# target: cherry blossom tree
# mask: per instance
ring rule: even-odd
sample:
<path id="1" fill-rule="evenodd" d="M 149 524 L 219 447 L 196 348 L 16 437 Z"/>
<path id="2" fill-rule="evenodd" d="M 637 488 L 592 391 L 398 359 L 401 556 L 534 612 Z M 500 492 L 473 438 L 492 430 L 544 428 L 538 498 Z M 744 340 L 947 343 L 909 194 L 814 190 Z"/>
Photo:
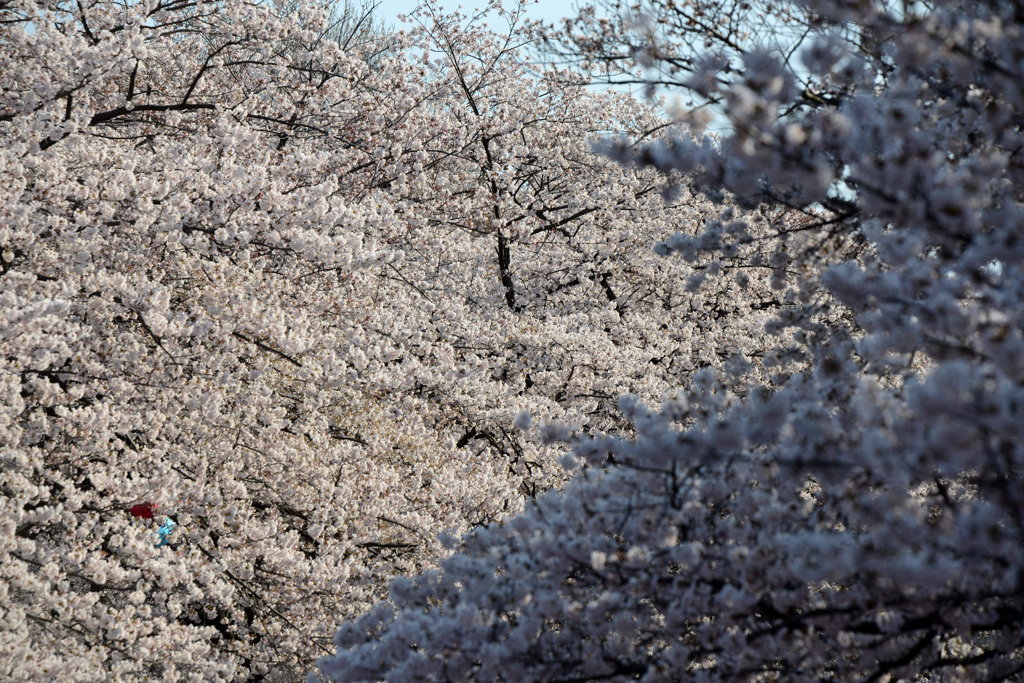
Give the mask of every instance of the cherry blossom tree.
<path id="1" fill-rule="evenodd" d="M 786 340 L 765 354 L 760 370 L 738 382 L 726 367 L 703 368 L 682 379 L 680 394 L 658 404 L 628 396 L 619 403 L 636 434 L 575 434 L 552 426 L 546 436 L 571 448 L 563 463 L 577 474 L 563 489 L 542 494 L 518 515 L 453 542 L 456 552 L 436 569 L 392 582 L 386 602 L 338 630 L 335 654 L 319 661 L 320 673 L 335 680 L 789 680 L 1012 680 L 1024 673 L 1024 401 L 1024 255 L 1019 229 L 1024 221 L 1024 18 L 1014 2 L 903 3 L 809 0 L 799 6 L 817 29 L 802 47 L 803 69 L 836 96 L 807 100 L 789 66 L 766 49 L 743 49 L 737 73 L 715 74 L 728 63 L 708 59 L 686 84 L 724 103 L 731 132 L 715 140 L 677 132 L 658 140 L 626 140 L 605 146 L 626 167 L 655 167 L 667 181 L 752 210 L 744 216 L 729 208 L 697 234 L 686 228 L 658 243 L 667 258 L 692 264 L 693 289 L 704 292 L 701 275 L 746 265 L 768 268 L 779 301 L 768 327 Z M 671 69 L 671 43 L 637 57 Z"/>
<path id="2" fill-rule="evenodd" d="M 561 73 L 533 71 L 523 59 L 522 7 L 497 12 L 503 31 L 483 28 L 482 19 L 423 8 L 402 32 L 365 31 L 316 4 L 178 1 L 47 3 L 7 0 L 0 4 L 0 389 L 0 677 L 15 680 L 295 680 L 330 652 L 332 625 L 364 613 L 386 596 L 389 578 L 427 571 L 452 550 L 438 538 L 497 523 L 568 478 L 556 461 L 563 448 L 537 437 L 634 430 L 615 405 L 622 393 L 658 402 L 702 368 L 718 368 L 732 385 L 767 379 L 792 359 L 775 356 L 764 326 L 785 300 L 772 286 L 785 269 L 758 261 L 759 245 L 743 245 L 725 269 L 703 252 L 690 263 L 657 257 L 651 245 L 679 227 L 725 226 L 708 200 L 680 191 L 666 204 L 658 171 L 623 166 L 591 150 L 591 140 L 623 132 L 651 141 L 670 132 L 649 108 L 618 94 L 589 94 Z"/>

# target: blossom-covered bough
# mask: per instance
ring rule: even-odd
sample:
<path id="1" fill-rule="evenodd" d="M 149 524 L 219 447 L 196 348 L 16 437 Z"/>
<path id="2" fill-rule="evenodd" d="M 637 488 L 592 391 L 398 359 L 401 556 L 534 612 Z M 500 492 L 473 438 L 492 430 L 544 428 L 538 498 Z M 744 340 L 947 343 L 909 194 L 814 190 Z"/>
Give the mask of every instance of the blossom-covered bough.
<path id="1" fill-rule="evenodd" d="M 565 482 L 560 449 L 514 427 L 559 422 L 565 434 L 631 430 L 614 403 L 623 393 L 658 402 L 702 368 L 718 368 L 735 388 L 797 366 L 763 330 L 775 312 L 795 305 L 770 287 L 786 267 L 769 264 L 761 244 L 742 245 L 725 268 L 703 253 L 689 263 L 656 257 L 650 245 L 681 226 L 701 226 L 718 210 L 685 192 L 665 205 L 655 170 L 626 168 L 590 150 L 591 138 L 624 131 L 639 137 L 660 125 L 650 109 L 620 95 L 594 95 L 566 83 L 565 74 L 530 74 L 519 53 L 521 7 L 495 16 L 509 28 L 496 34 L 469 18 L 426 10 L 402 33 L 365 32 L 312 4 L 180 0 L 0 2 L 0 680 L 297 680 L 330 652 L 337 621 L 361 615 L 386 596 L 389 578 L 428 570 L 450 551 L 437 538 L 507 518 L 531 498 Z"/>
<path id="2" fill-rule="evenodd" d="M 718 140 L 687 137 L 607 148 L 620 162 L 684 174 L 693 188 L 758 210 L 750 216 L 725 215 L 696 237 L 685 230 L 659 244 L 660 252 L 717 271 L 744 265 L 773 268 L 778 302 L 772 327 L 788 339 L 764 358 L 765 374 L 737 384 L 728 368 L 699 370 L 688 378 L 680 395 L 653 409 L 631 398 L 620 404 L 637 431 L 633 437 L 567 434 L 551 428 L 548 436 L 570 443 L 576 476 L 563 490 L 541 496 L 516 517 L 466 536 L 438 569 L 392 583 L 388 599 L 367 616 L 343 625 L 336 636 L 337 653 L 320 661 L 321 674 L 339 680 L 1015 680 L 1024 675 L 1024 117 L 1024 17 L 1017 2 L 822 2 L 804 2 L 795 13 L 816 31 L 802 44 L 803 71 L 797 75 L 770 52 L 747 48 L 687 65 L 686 85 L 724 108 L 731 132 Z M 636 57 L 671 70 L 673 55 L 663 44 Z M 777 208 L 804 212 L 802 221 L 770 221 Z M 671 27 L 678 17 L 653 14 L 649 26 Z M 771 373 L 768 363 L 787 359 L 797 366 Z M 690 3 L 656 3 L 666 11 L 685 12 Z M 699 261 L 710 253 L 721 254 L 716 266 Z M 794 87 L 799 78 L 817 85 L 809 90 Z"/>

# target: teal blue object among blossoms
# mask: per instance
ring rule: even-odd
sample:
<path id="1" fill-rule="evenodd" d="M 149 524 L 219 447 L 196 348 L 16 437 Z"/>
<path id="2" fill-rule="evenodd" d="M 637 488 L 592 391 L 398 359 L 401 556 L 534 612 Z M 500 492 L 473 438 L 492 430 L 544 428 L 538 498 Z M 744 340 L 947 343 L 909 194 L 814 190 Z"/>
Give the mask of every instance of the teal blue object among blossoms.
<path id="1" fill-rule="evenodd" d="M 177 524 L 170 518 L 167 518 L 161 527 L 157 531 L 157 533 L 159 540 L 156 546 L 160 547 L 168 545 L 169 543 L 170 536 Z"/>

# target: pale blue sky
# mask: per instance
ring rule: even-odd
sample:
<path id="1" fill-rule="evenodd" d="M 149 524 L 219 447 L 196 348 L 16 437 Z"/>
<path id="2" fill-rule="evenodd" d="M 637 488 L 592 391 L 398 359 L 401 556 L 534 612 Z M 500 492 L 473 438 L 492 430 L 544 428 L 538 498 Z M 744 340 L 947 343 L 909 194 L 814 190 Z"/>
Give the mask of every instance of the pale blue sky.
<path id="1" fill-rule="evenodd" d="M 528 4 L 528 17 L 532 19 L 541 20 L 548 22 L 557 22 L 564 17 L 576 14 L 574 10 L 577 3 L 573 0 L 537 0 Z M 382 0 L 377 12 L 381 18 L 400 27 L 395 18 L 400 14 L 408 13 L 418 5 L 421 0 Z M 486 0 L 435 0 L 436 4 L 445 9 L 455 9 L 461 5 L 464 13 L 469 14 L 487 6 Z M 511 4 L 511 0 L 506 0 L 507 4 Z"/>
<path id="2" fill-rule="evenodd" d="M 559 24 L 563 18 L 576 15 L 578 6 L 585 4 L 586 0 L 526 0 L 527 16 L 530 19 Z M 397 29 L 403 26 L 397 20 L 398 15 L 408 13 L 415 9 L 424 0 L 380 0 L 376 13 L 381 20 Z M 462 14 L 471 15 L 488 5 L 487 0 L 432 0 L 435 5 L 445 10 L 449 11 L 461 8 Z M 486 21 L 499 32 L 505 25 L 504 20 L 493 18 Z M 640 87 L 630 88 L 618 85 L 619 90 L 633 90 L 639 97 Z M 506 7 L 510 7 L 516 0 L 504 0 Z M 602 88 L 608 86 L 596 86 Z"/>

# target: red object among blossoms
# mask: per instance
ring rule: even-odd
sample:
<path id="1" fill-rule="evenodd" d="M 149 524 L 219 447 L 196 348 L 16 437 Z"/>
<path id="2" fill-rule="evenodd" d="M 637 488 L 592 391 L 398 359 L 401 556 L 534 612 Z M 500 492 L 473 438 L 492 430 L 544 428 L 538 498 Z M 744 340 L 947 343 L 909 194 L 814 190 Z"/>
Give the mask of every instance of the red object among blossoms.
<path id="1" fill-rule="evenodd" d="M 153 519 L 158 506 L 154 503 L 148 502 L 143 503 L 132 506 L 129 510 L 130 514 L 136 517 L 148 519 Z"/>

